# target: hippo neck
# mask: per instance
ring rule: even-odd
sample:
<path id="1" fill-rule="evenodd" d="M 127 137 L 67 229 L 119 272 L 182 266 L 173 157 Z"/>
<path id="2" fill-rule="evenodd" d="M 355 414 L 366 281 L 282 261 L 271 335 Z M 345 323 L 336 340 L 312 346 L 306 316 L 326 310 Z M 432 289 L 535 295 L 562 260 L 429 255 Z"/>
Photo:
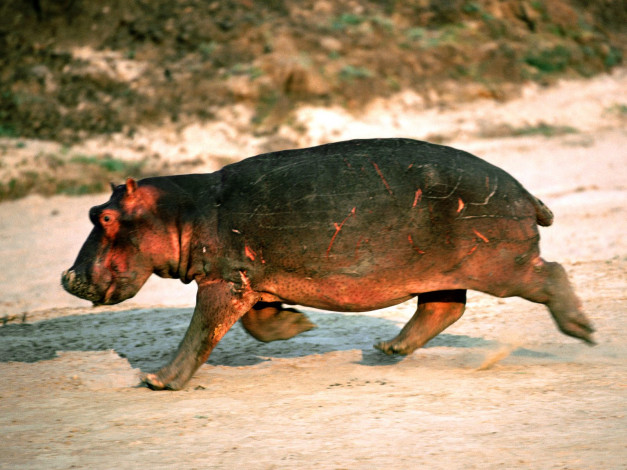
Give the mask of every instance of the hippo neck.
<path id="1" fill-rule="evenodd" d="M 178 270 L 178 276 L 185 284 L 205 275 L 207 259 L 213 255 L 214 245 L 217 238 L 216 231 L 217 200 L 220 187 L 220 173 L 216 173 L 180 175 L 166 177 L 172 185 L 175 198 L 180 201 L 179 214 L 177 224 L 179 238 L 180 252 Z"/>
<path id="2" fill-rule="evenodd" d="M 215 226 L 217 193 L 220 187 L 220 175 L 217 173 L 179 175 L 147 178 L 140 181 L 140 185 L 148 185 L 153 186 L 160 190 L 161 196 L 160 204 L 165 208 L 164 216 L 168 217 L 167 224 L 176 232 L 178 239 L 178 263 L 166 269 L 157 268 L 155 272 L 162 276 L 179 278 L 185 283 L 189 283 L 202 273 L 204 264 L 198 253 L 199 239 L 215 240 Z"/>

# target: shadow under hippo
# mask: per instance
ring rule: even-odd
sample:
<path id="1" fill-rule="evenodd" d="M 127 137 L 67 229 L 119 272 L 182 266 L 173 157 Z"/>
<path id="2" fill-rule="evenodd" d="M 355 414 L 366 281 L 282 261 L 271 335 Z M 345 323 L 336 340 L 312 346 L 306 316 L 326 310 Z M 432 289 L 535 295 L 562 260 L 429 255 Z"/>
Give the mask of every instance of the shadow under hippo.
<path id="1" fill-rule="evenodd" d="M 170 359 L 180 337 L 184 332 L 192 313 L 191 309 L 184 308 L 136 309 L 87 315 L 74 315 L 27 324 L 12 323 L 0 328 L 0 362 L 35 362 L 54 358 L 57 351 L 98 351 L 113 350 L 121 356 L 127 358 L 133 367 L 144 369 L 158 368 L 161 363 Z M 213 353 L 208 363 L 213 365 L 236 366 L 247 366 L 263 362 L 267 357 L 278 358 L 302 357 L 315 354 L 323 354 L 335 351 L 361 349 L 368 365 L 391 364 L 398 361 L 386 355 L 376 354 L 372 347 L 372 342 L 398 333 L 399 329 L 393 321 L 365 315 L 346 315 L 331 313 L 308 312 L 308 316 L 317 324 L 317 328 L 287 341 L 260 343 L 239 327 L 233 328 L 228 332 Z M 448 346 L 460 348 L 494 347 L 493 341 L 461 335 L 441 334 L 426 347 Z"/>

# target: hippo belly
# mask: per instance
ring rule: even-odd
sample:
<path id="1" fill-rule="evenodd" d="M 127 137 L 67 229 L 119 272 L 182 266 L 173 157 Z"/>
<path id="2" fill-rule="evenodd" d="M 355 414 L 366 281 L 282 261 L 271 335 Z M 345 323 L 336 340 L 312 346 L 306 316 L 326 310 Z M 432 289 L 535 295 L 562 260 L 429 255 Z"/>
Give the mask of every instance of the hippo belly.
<path id="1" fill-rule="evenodd" d="M 381 281 L 381 273 L 375 272 L 368 276 L 358 278 L 341 275 L 332 275 L 324 279 L 302 279 L 296 276 L 287 275 L 270 277 L 259 284 L 258 288 L 263 294 L 262 300 L 279 302 L 341 312 L 363 312 L 393 306 L 408 300 L 416 296 L 416 290 L 406 283 L 401 282 L 395 283 L 392 277 L 384 282 Z"/>

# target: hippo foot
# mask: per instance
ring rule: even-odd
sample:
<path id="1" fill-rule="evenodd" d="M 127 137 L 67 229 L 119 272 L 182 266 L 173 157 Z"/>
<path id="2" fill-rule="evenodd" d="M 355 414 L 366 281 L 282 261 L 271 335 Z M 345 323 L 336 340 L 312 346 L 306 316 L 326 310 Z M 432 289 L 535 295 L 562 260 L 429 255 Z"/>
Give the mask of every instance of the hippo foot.
<path id="1" fill-rule="evenodd" d="M 317 326 L 310 321 L 306 315 L 294 309 L 289 308 L 285 309 L 280 305 L 273 304 L 265 304 L 262 308 L 254 308 L 241 318 L 242 325 L 249 334 L 259 341 L 266 342 L 289 339 L 299 334 L 311 330 Z"/>
<path id="2" fill-rule="evenodd" d="M 145 386 L 153 390 L 179 390 L 183 388 L 184 384 L 179 384 L 174 380 L 168 381 L 160 378 L 158 373 L 150 373 L 146 374 L 142 374 L 141 381 L 141 385 Z"/>
<path id="3" fill-rule="evenodd" d="M 538 257 L 531 265 L 529 269 L 531 276 L 528 276 L 527 284 L 529 291 L 519 293 L 521 297 L 531 301 L 545 304 L 549 309 L 559 329 L 565 334 L 582 340 L 591 346 L 596 344 L 592 335 L 595 330 L 590 321 L 581 310 L 581 305 L 572 288 L 565 270 L 559 263 L 545 261 Z"/>
<path id="4" fill-rule="evenodd" d="M 269 330 L 265 335 L 265 341 L 270 341 L 288 339 L 317 327 L 305 314 L 293 309 L 286 309 L 280 311 L 273 319 L 272 326 L 271 324 Z"/>
<path id="5" fill-rule="evenodd" d="M 460 318 L 464 311 L 466 299 L 466 290 L 445 290 L 424 293 L 419 295 L 417 311 L 396 337 L 391 340 L 378 343 L 374 347 L 389 355 L 395 354 L 406 355 L 410 354 L 417 349 L 423 346 L 431 339 Z"/>
<path id="6" fill-rule="evenodd" d="M 582 340 L 589 345 L 593 346 L 597 344 L 592 335 L 595 331 L 595 330 L 590 321 L 580 312 L 577 312 L 559 317 L 555 315 L 560 330 L 565 334 Z"/>
<path id="7" fill-rule="evenodd" d="M 394 339 L 389 341 L 383 341 L 376 344 L 373 347 L 377 349 L 388 355 L 406 355 L 410 354 L 418 348 L 403 341 Z"/>

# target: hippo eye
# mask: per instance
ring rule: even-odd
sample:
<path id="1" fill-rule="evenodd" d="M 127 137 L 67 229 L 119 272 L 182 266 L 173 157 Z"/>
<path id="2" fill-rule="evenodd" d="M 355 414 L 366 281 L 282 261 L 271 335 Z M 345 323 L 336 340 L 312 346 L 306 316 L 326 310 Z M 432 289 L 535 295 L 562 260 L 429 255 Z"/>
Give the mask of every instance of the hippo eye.
<path id="1" fill-rule="evenodd" d="M 103 213 L 105 214 L 101 214 L 100 219 L 101 223 L 104 225 L 108 224 L 113 221 L 115 216 L 111 214 L 107 213 Z"/>

